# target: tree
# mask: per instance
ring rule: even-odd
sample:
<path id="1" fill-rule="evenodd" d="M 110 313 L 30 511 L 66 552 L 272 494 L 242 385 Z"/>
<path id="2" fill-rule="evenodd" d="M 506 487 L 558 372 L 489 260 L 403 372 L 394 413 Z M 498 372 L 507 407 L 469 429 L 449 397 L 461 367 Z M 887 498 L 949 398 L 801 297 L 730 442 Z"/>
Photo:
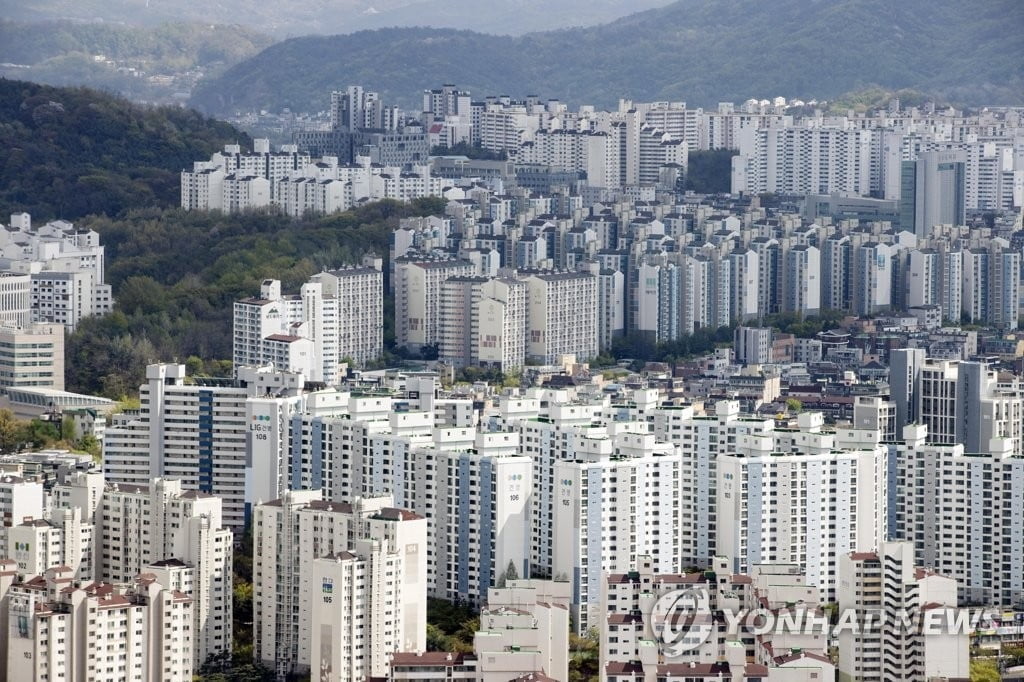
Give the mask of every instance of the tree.
<path id="1" fill-rule="evenodd" d="M 465 142 L 460 142 L 451 147 L 447 147 L 442 145 L 434 146 L 431 150 L 431 155 L 440 156 L 465 156 L 470 159 L 487 160 L 506 160 L 507 154 L 503 152 L 494 152 L 481 146 L 475 145 Z"/>
<path id="2" fill-rule="evenodd" d="M 58 426 L 54 422 L 36 418 L 30 421 L 28 424 L 26 433 L 27 439 L 37 449 L 48 447 L 60 439 L 60 432 Z"/>
<path id="3" fill-rule="evenodd" d="M 274 682 L 276 678 L 274 672 L 251 659 L 251 651 L 248 657 L 228 652 L 224 652 L 220 654 L 214 654 L 202 664 L 195 678 L 195 682 Z"/>
<path id="4" fill-rule="evenodd" d="M 691 151 L 688 156 L 687 170 L 683 186 L 687 190 L 702 194 L 715 193 L 727 193 L 731 191 L 731 172 L 732 158 L 737 152 L 733 150 L 709 150 L 705 151 Z"/>
<path id="5" fill-rule="evenodd" d="M 600 638 L 596 627 L 591 627 L 582 637 L 570 632 L 569 643 L 570 660 L 569 665 L 569 682 L 586 682 L 599 679 L 599 652 Z"/>
<path id="6" fill-rule="evenodd" d="M 71 443 L 77 441 L 75 424 L 73 419 L 69 417 L 65 417 L 61 419 L 60 430 L 60 439 L 66 442 Z"/>
<path id="7" fill-rule="evenodd" d="M 795 398 L 786 398 L 786 404 L 787 410 L 792 411 L 790 412 L 798 413 L 802 411 L 802 402 Z"/>
<path id="8" fill-rule="evenodd" d="M 996 662 L 990 659 L 974 659 L 970 661 L 970 678 L 971 682 L 1000 682 L 1001 677 Z"/>
<path id="9" fill-rule="evenodd" d="M 91 455 L 96 462 L 101 461 L 101 443 L 92 433 L 85 433 L 76 443 L 76 448 Z"/>
<path id="10" fill-rule="evenodd" d="M 12 411 L 8 409 L 0 409 L 0 452 L 7 453 L 15 451 L 20 443 L 23 435 L 24 424 L 15 417 Z"/>
<path id="11" fill-rule="evenodd" d="M 1024 665 L 1024 647 L 1004 647 L 1002 653 L 1006 658 L 1005 662 L 1008 667 L 1012 667 Z"/>
<path id="12" fill-rule="evenodd" d="M 505 587 L 509 581 L 519 580 L 519 575 L 516 567 L 514 561 L 510 560 L 508 565 L 505 571 L 499 578 L 497 582 L 497 588 Z"/>

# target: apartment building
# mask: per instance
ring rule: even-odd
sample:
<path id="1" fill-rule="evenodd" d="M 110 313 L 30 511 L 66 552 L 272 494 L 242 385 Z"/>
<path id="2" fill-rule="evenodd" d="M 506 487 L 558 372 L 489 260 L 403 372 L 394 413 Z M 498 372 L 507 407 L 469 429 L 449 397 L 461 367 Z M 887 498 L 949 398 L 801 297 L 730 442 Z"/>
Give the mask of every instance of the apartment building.
<path id="1" fill-rule="evenodd" d="M 10 528 L 19 524 L 26 518 L 38 519 L 43 517 L 46 503 L 42 482 L 20 476 L 3 475 L 0 479 L 0 517 L 3 521 L 0 525 L 0 547 L 7 547 L 7 535 Z"/>
<path id="2" fill-rule="evenodd" d="M 734 451 L 719 455 L 717 465 L 717 553 L 729 557 L 734 571 L 744 572 L 757 563 L 792 563 L 800 566 L 810 584 L 818 586 L 827 600 L 834 600 L 837 593 L 839 554 L 850 551 L 867 551 L 884 539 L 887 515 L 887 448 L 878 444 L 877 431 L 839 431 L 832 435 L 820 432 L 821 414 L 800 414 L 809 427 L 793 434 L 788 443 L 783 434 L 738 436 Z"/>
<path id="3" fill-rule="evenodd" d="M 160 585 L 151 574 L 142 575 L 127 585 L 117 586 L 103 583 L 75 584 L 69 571 L 63 568 L 54 568 L 16 583 L 14 571 L 5 571 L 0 577 L 0 591 L 4 603 L 2 623 L 6 636 L 5 679 L 37 682 L 86 679 L 102 682 L 190 682 L 195 669 L 192 644 L 193 600 L 187 595 Z"/>
<path id="4" fill-rule="evenodd" d="M 232 560 L 233 534 L 223 525 L 221 499 L 183 488 L 180 481 L 157 479 L 149 486 L 127 485 L 109 485 L 101 489 L 101 495 L 92 508 L 96 485 L 89 474 L 80 474 L 55 487 L 54 502 L 63 506 L 55 510 L 49 524 L 61 533 L 60 542 L 64 555 L 78 562 L 62 567 L 78 580 L 85 570 L 77 567 L 92 559 L 94 566 L 90 574 L 100 581 L 119 584 L 130 583 L 141 574 L 155 571 L 162 562 L 174 559 L 190 572 L 189 587 L 184 590 L 193 600 L 190 644 L 196 668 L 212 654 L 230 651 L 232 644 Z M 34 523 L 14 535 L 43 530 L 42 524 Z M 183 590 L 185 584 L 180 581 L 166 587 Z M 37 555 L 43 545 L 36 541 Z M 84 506 L 72 506 L 83 501 Z"/>
<path id="5" fill-rule="evenodd" d="M 441 343 L 441 295 L 443 283 L 451 277 L 474 276 L 474 266 L 468 261 L 457 259 L 414 259 L 410 257 L 396 259 L 394 273 L 396 337 L 396 343 L 415 353 L 420 353 L 423 347 Z"/>
<path id="6" fill-rule="evenodd" d="M 247 419 L 247 399 L 269 395 L 281 397 L 297 396 L 305 386 L 301 375 L 264 368 L 240 368 L 236 379 L 197 379 L 186 381 L 185 366 L 173 364 L 147 366 L 146 383 L 140 386 L 140 409 L 115 415 L 105 434 L 103 446 L 103 470 L 108 482 L 148 486 L 152 479 L 162 477 L 179 479 L 185 489 L 216 495 L 223 501 L 224 524 L 237 532 L 244 528 L 250 505 L 254 503 L 252 484 L 255 469 L 262 467 L 264 462 L 254 464 L 249 456 L 249 440 L 253 425 Z"/>
<path id="7" fill-rule="evenodd" d="M 327 669 L 330 680 L 356 680 L 385 674 L 388 651 L 425 649 L 427 577 L 427 522 L 422 516 L 392 506 L 392 497 L 356 498 L 350 503 L 322 501 L 320 490 L 290 491 L 282 497 L 256 506 L 254 516 L 254 658 L 281 675 Z"/>
<path id="8" fill-rule="evenodd" d="M 880 544 L 877 551 L 845 553 L 840 560 L 840 589 L 838 593 L 840 612 L 854 613 L 863 626 L 871 616 L 885 615 L 884 623 L 876 627 L 842 628 L 839 634 L 839 680 L 852 682 L 882 679 L 896 679 L 920 682 L 937 679 L 967 678 L 969 674 L 969 636 L 967 632 L 950 631 L 957 601 L 957 585 L 955 580 L 915 566 L 913 544 L 906 542 L 886 542 Z M 935 612 L 935 617 L 924 617 L 924 612 Z M 904 615 L 912 622 L 909 627 L 903 622 Z"/>
<path id="9" fill-rule="evenodd" d="M 60 220 L 33 227 L 29 213 L 11 215 L 11 224 L 0 236 L 0 270 L 8 271 L 0 280 L 0 315 L 4 321 L 23 327 L 31 322 L 63 324 L 72 332 L 83 317 L 104 314 L 113 309 L 113 299 L 110 285 L 105 283 L 105 254 L 96 231 L 76 229 L 72 223 Z"/>
<path id="10" fill-rule="evenodd" d="M 439 359 L 455 367 L 475 366 L 494 367 L 504 371 L 514 371 L 525 365 L 527 288 L 526 283 L 513 278 L 451 277 L 442 284 L 441 301 L 441 333 Z"/>
<path id="11" fill-rule="evenodd" d="M 637 677 L 691 670 L 701 680 L 707 672 L 720 673 L 724 679 L 746 679 L 742 675 L 760 673 L 764 679 L 801 680 L 826 680 L 834 678 L 834 667 L 828 657 L 828 627 L 790 628 L 789 632 L 766 628 L 755 634 L 754 624 L 743 615 L 756 610 L 764 621 L 786 618 L 795 623 L 826 623 L 817 588 L 807 585 L 797 566 L 782 564 L 755 565 L 749 574 L 732 574 L 724 557 L 710 558 L 711 571 L 665 572 L 655 570 L 651 557 L 642 556 L 628 572 L 605 573 L 602 580 L 600 669 L 602 680 L 620 679 L 623 673 L 633 673 Z M 671 628 L 664 619 L 687 619 Z"/>
<path id="12" fill-rule="evenodd" d="M 417 679 L 431 665 L 431 674 L 450 667 L 446 679 L 474 679 L 480 682 L 505 682 L 509 680 L 542 681 L 568 679 L 569 644 L 568 583 L 529 579 L 507 580 L 503 585 L 490 588 L 480 614 L 480 625 L 473 638 L 473 655 L 465 655 L 452 652 L 396 652 L 392 656 L 388 672 L 388 679 L 401 680 Z"/>
<path id="13" fill-rule="evenodd" d="M 575 630 L 581 634 L 600 621 L 601 571 L 625 571 L 642 555 L 651 555 L 656 570 L 669 572 L 680 565 L 681 506 L 680 493 L 680 459 L 672 446 L 655 448 L 653 435 L 646 438 L 639 434 L 624 434 L 620 440 L 647 440 L 644 454 L 621 454 L 622 447 L 612 454 L 577 452 L 576 461 L 559 461 L 554 466 L 556 493 L 553 507 L 552 572 L 554 577 L 569 580 L 572 586 L 571 612 Z"/>
<path id="14" fill-rule="evenodd" d="M 0 324 L 0 391 L 10 388 L 36 387 L 64 391 L 64 342 L 65 326 L 58 324 L 30 324 L 20 327 Z"/>
<path id="15" fill-rule="evenodd" d="M 1024 602 L 1024 559 L 1020 549 L 1024 544 L 1024 525 L 1021 492 L 1024 482 L 1024 458 L 1016 452 L 1008 438 L 993 438 L 982 453 L 973 453 L 962 444 L 941 445 L 928 442 L 926 426 L 913 425 L 903 428 L 901 444 L 897 445 L 899 467 L 896 487 L 895 538 L 913 542 L 916 565 L 926 566 L 957 582 L 960 603 L 1019 608 Z"/>
<path id="16" fill-rule="evenodd" d="M 528 297 L 528 320 L 527 357 L 545 364 L 555 364 L 560 355 L 573 354 L 579 358 L 588 359 L 598 355 L 597 311 L 598 307 L 597 278 L 588 273 L 539 273 L 527 275 Z"/>
<path id="17" fill-rule="evenodd" d="M 0 317 L 5 325 L 20 328 L 28 325 L 32 319 L 31 291 L 32 287 L 31 275 L 10 271 L 0 272 Z"/>

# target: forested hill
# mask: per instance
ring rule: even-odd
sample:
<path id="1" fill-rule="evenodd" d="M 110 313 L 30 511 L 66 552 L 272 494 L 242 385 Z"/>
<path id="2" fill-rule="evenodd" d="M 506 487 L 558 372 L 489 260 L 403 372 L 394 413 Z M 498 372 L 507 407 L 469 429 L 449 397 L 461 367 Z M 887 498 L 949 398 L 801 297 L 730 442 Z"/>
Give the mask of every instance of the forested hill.
<path id="1" fill-rule="evenodd" d="M 220 63 L 234 63 L 263 49 L 274 41 L 271 37 L 243 27 L 189 23 L 166 24 L 150 28 L 64 21 L 52 21 L 33 23 L 0 21 L 0 61 L 26 65 L 35 65 L 67 54 L 81 54 L 91 58 L 98 55 L 121 62 L 129 62 L 153 72 L 181 70 Z"/>
<path id="2" fill-rule="evenodd" d="M 249 137 L 227 124 L 206 117 L 189 109 L 144 107 L 114 96 L 83 88 L 59 88 L 0 78 L 0 149 L 5 150 L 0 165 L 0 221 L 6 222 L 9 213 L 27 211 L 39 220 L 62 218 L 73 220 L 89 214 L 117 215 L 129 208 L 172 207 L 180 204 L 180 171 L 232 142 L 250 145 Z"/>
<path id="3" fill-rule="evenodd" d="M 955 0 L 835 0 L 680 0 L 668 6 L 635 14 L 601 26 L 537 33 L 511 38 L 466 31 L 413 28 L 367 31 L 344 36 L 298 38 L 281 42 L 228 70 L 222 77 L 200 83 L 191 102 L 204 111 L 219 113 L 256 109 L 313 111 L 326 108 L 331 89 L 359 83 L 404 106 L 418 106 L 416 98 L 422 89 L 452 82 L 480 97 L 488 94 L 537 95 L 578 103 L 613 106 L 621 96 L 641 100 L 682 99 L 693 105 L 712 106 L 719 101 L 775 96 L 828 98 L 875 84 L 890 89 L 911 88 L 931 92 L 950 101 L 977 104 L 1008 103 L 1024 99 L 1024 41 L 1019 34 L 1024 23 L 1024 3 L 1014 0 L 988 0 L 979 4 Z"/>
<path id="4" fill-rule="evenodd" d="M 198 79 L 219 74 L 229 67 L 256 54 L 274 42 L 269 36 L 238 26 L 178 23 L 148 28 L 108 24 L 59 21 L 28 23 L 0 20 L 0 76 L 60 86 L 87 86 L 121 94 L 136 101 L 178 103 L 187 96 Z"/>

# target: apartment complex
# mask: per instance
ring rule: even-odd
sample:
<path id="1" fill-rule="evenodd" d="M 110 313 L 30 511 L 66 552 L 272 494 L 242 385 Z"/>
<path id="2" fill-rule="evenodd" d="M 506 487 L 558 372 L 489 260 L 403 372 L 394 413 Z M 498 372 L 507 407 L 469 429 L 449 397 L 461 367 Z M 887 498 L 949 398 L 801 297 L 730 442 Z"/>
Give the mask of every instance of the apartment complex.
<path id="1" fill-rule="evenodd" d="M 238 145 L 226 145 L 223 152 L 214 153 L 208 161 L 194 161 L 192 170 L 181 171 L 181 207 L 186 210 L 214 210 L 231 213 L 272 208 L 289 216 L 322 215 L 348 210 L 366 201 L 386 199 L 405 201 L 421 197 L 440 196 L 443 188 L 441 179 L 431 175 L 425 148 L 417 163 L 407 170 L 404 166 L 410 162 L 403 153 L 387 155 L 382 159 L 377 149 L 364 149 L 364 136 L 389 140 L 393 135 L 341 132 L 311 132 L 298 134 L 303 152 L 296 145 L 283 145 L 278 152 L 270 152 L 269 142 L 264 139 L 255 140 L 253 153 L 242 152 Z M 386 148 L 401 149 L 401 145 L 384 144 Z M 346 146 L 346 153 L 339 153 L 338 145 Z M 321 158 L 311 157 L 309 149 L 319 154 Z"/>
<path id="2" fill-rule="evenodd" d="M 391 497 L 356 498 L 350 503 L 322 501 L 320 490 L 288 492 L 282 498 L 256 506 L 254 518 L 254 590 L 255 658 L 280 675 L 317 669 L 331 681 L 353 681 L 386 674 L 388 651 L 425 649 L 427 577 L 427 526 L 425 518 L 393 506 Z"/>
<path id="3" fill-rule="evenodd" d="M 639 557 L 633 569 L 620 573 L 605 573 L 602 582 L 600 633 L 600 678 L 607 681 L 656 675 L 677 674 L 726 679 L 830 680 L 835 676 L 835 668 L 828 656 L 829 635 L 818 589 L 807 583 L 796 564 L 764 564 L 753 566 L 749 574 L 732 573 L 725 557 L 714 557 L 711 571 L 667 572 L 655 570 L 651 557 Z M 802 627 L 789 629 L 764 627 L 764 623 L 786 618 Z M 745 615 L 756 611 L 762 620 L 760 628 Z M 679 618 L 678 624 L 665 619 Z"/>
<path id="4" fill-rule="evenodd" d="M 105 283 L 105 253 L 96 231 L 76 229 L 73 224 L 62 220 L 53 221 L 41 226 L 34 226 L 28 213 L 11 214 L 11 225 L 0 233 L 0 287 L 0 320 L 25 328 L 30 322 L 63 324 L 71 333 L 83 317 L 111 312 L 114 303 L 110 285 Z"/>
<path id="5" fill-rule="evenodd" d="M 284 295 L 279 280 L 264 280 L 259 296 L 234 302 L 233 363 L 235 368 L 273 364 L 277 369 L 303 374 L 309 381 L 337 383 L 342 362 L 361 366 L 379 357 L 383 350 L 383 278 L 381 259 L 367 258 L 365 266 L 318 273 L 302 286 L 298 295 Z"/>
<path id="6" fill-rule="evenodd" d="M 6 634 L 3 652 L 5 679 L 39 681 L 85 679 L 107 682 L 133 681 L 190 682 L 195 671 L 191 644 L 193 599 L 179 591 L 160 585 L 153 574 L 143 574 L 127 585 L 116 586 L 102 582 L 78 586 L 65 568 L 52 568 L 44 573 L 19 582 L 14 571 L 6 570 L 0 575 L 1 620 Z"/>
<path id="7" fill-rule="evenodd" d="M 1012 438 L 992 438 L 982 452 L 972 452 L 962 443 L 945 445 L 928 443 L 926 427 L 918 424 L 904 427 L 902 441 L 897 447 L 899 463 L 893 538 L 913 543 L 915 564 L 929 567 L 957 582 L 960 603 L 1018 608 L 1024 603 L 1024 560 L 1019 550 L 1024 542 L 1024 523 L 1021 519 L 1022 503 L 1020 492 L 1024 483 L 1024 458 L 1014 450 Z"/>

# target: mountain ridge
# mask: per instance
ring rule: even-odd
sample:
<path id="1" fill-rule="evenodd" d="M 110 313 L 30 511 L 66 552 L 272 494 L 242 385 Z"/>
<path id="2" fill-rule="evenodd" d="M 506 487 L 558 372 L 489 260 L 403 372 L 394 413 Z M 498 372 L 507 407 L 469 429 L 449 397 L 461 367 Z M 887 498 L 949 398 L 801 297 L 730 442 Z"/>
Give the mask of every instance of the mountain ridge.
<path id="1" fill-rule="evenodd" d="M 360 32 L 344 36 L 293 38 L 274 45 L 228 70 L 222 77 L 200 83 L 190 103 L 205 111 L 220 114 L 253 109 L 313 111 L 325 109 L 330 90 L 358 83 L 401 105 L 415 106 L 419 91 L 451 81 L 481 97 L 488 94 L 535 95 L 611 107 L 619 98 L 684 100 L 694 106 L 778 95 L 806 98 L 830 97 L 872 85 L 927 90 L 958 102 L 995 104 L 1024 99 L 1024 41 L 1017 40 L 1016 28 L 1024 24 L 1024 2 L 993 0 L 980 7 L 967 7 L 952 0 L 888 2 L 884 0 L 723 0 L 711 6 L 699 0 L 679 0 L 663 8 L 650 9 L 597 27 L 533 33 L 515 38 L 449 29 L 402 28 Z"/>
<path id="2" fill-rule="evenodd" d="M 151 3 L 144 0 L 34 0 L 31 4 L 20 0 L 0 0 L 0 16 L 27 21 L 62 19 L 147 26 L 170 22 L 189 21 L 220 24 L 241 24 L 274 34 L 278 38 L 309 34 L 333 34 L 396 26 L 416 26 L 447 27 L 513 35 L 562 26 L 599 24 L 644 8 L 665 5 L 670 0 L 560 0 L 556 3 L 545 0 L 489 0 L 485 4 L 475 0 L 279 0 L 269 3 L 258 0 L 215 0 L 198 4 L 189 0 L 163 0 Z"/>

